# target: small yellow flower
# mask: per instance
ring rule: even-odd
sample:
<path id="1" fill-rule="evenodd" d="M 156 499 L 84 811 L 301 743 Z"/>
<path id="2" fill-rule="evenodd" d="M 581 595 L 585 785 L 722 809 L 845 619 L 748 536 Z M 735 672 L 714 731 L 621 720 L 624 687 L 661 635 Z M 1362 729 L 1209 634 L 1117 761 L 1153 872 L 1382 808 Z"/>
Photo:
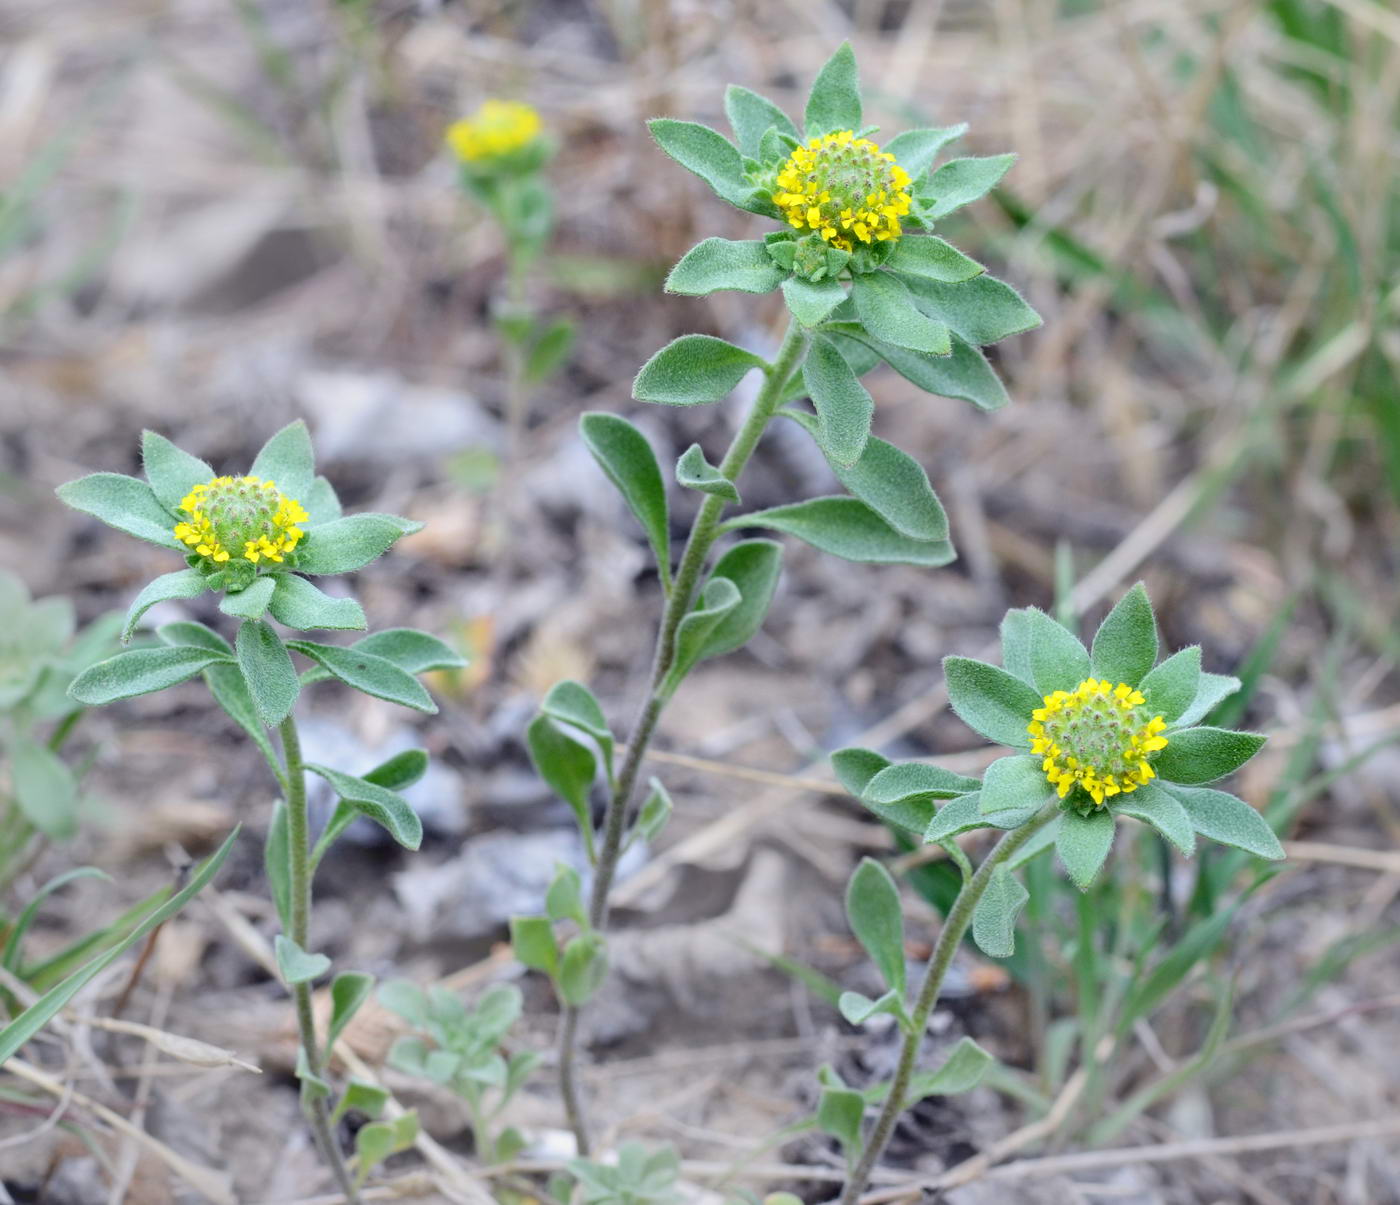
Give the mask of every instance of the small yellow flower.
<path id="1" fill-rule="evenodd" d="M 508 155 L 525 147 L 539 135 L 542 121 L 536 110 L 523 103 L 488 98 L 472 116 L 454 122 L 446 131 L 446 142 L 460 160 L 470 163 L 493 159 Z"/>
<path id="2" fill-rule="evenodd" d="M 178 506 L 186 518 L 174 526 L 174 535 L 199 555 L 219 565 L 236 558 L 256 564 L 263 560 L 281 563 L 305 535 L 299 525 L 310 518 L 300 502 L 279 493 L 274 482 L 254 476 L 235 477 L 225 476 L 194 486 Z"/>
<path id="3" fill-rule="evenodd" d="M 1143 709 L 1146 701 L 1141 692 L 1127 685 L 1089 678 L 1072 691 L 1057 691 L 1043 697 L 1044 706 L 1035 710 L 1027 730 L 1032 738 L 1032 753 L 1042 757 L 1042 769 L 1062 800 L 1076 784 L 1083 788 L 1098 806 L 1114 795 L 1130 793 L 1156 776 L 1147 758 L 1167 746 L 1165 719 L 1160 715 L 1148 718 Z"/>
<path id="4" fill-rule="evenodd" d="M 855 139 L 853 131 L 845 130 L 810 139 L 806 145 L 795 148 L 777 175 L 772 198 L 794 229 L 817 231 L 825 241 L 846 251 L 854 250 L 855 240 L 867 244 L 897 239 L 902 232 L 899 219 L 911 211 L 911 178 L 892 156 L 867 139 Z"/>

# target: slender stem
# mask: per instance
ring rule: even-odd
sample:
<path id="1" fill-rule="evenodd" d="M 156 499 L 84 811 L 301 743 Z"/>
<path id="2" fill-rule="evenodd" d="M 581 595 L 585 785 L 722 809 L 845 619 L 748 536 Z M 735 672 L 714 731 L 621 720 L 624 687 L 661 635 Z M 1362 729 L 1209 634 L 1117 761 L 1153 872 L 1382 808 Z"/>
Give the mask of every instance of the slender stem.
<path id="1" fill-rule="evenodd" d="M 927 971 L 912 1016 L 912 1024 L 905 1037 L 893 1083 L 857 1166 L 847 1181 L 840 1205 L 855 1205 L 889 1141 L 897 1119 L 906 1107 L 906 1098 L 920 1046 L 948 969 L 995 870 L 1059 813 L 1052 803 L 1033 819 L 1003 836 L 956 898 L 948 914 L 929 962 Z"/>
<path id="2" fill-rule="evenodd" d="M 589 908 L 590 923 L 598 932 L 606 929 L 610 892 L 626 833 L 626 822 L 632 807 L 640 771 L 668 697 L 663 686 L 674 661 L 678 628 L 690 606 L 710 551 L 716 539 L 725 499 L 709 493 L 700 508 L 689 534 L 663 613 L 655 650 L 649 688 L 628 741 L 627 752 L 607 802 L 603 823 L 603 841 L 598 854 Z M 720 473 L 731 481 L 738 479 L 782 399 L 782 390 L 806 351 L 809 335 L 796 322 L 791 320 L 776 358 L 765 369 L 765 380 L 752 408 L 719 465 Z M 559 1081 L 568 1120 L 581 1155 L 588 1155 L 590 1148 L 585 1116 L 578 1093 L 574 1069 L 578 1028 L 578 1008 L 565 1005 L 562 1012 L 559 1043 Z"/>
<path id="3" fill-rule="evenodd" d="M 290 870 L 290 937 L 303 951 L 308 947 L 312 875 L 304 769 L 298 731 L 293 717 L 289 715 L 279 727 L 285 764 Z M 330 1169 L 337 1187 L 349 1205 L 359 1205 L 360 1197 L 335 1139 L 326 1098 L 306 1090 L 304 1085 L 302 1095 L 303 1106 L 322 1157 Z M 300 1040 L 306 1067 L 312 1076 L 321 1077 L 324 1069 L 324 1058 L 317 1038 L 310 983 L 300 982 L 292 986 Z"/>

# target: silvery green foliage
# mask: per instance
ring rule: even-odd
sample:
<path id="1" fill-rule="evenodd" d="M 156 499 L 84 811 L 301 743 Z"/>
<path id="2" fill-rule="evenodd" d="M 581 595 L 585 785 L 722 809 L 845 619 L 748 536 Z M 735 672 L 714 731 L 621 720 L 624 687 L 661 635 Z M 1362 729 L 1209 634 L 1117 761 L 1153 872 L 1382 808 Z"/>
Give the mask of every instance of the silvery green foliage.
<path id="1" fill-rule="evenodd" d="M 1001 626 L 1003 666 L 952 656 L 944 662 L 951 706 L 961 719 L 986 739 L 1012 751 L 990 765 L 981 780 L 963 777 L 926 763 L 892 763 L 870 750 L 847 749 L 832 756 L 842 784 L 880 819 L 953 853 L 957 836 L 980 828 L 1014 830 L 1055 802 L 1059 813 L 991 877 L 973 918 L 973 938 L 990 956 L 1007 957 L 1013 952 L 1015 918 L 1028 897 L 1015 872 L 1029 860 L 1053 847 L 1070 878 L 1083 890 L 1091 884 L 1108 856 L 1118 819 L 1131 819 L 1151 826 L 1184 855 L 1192 854 L 1197 835 L 1269 860 L 1285 854 L 1268 822 L 1249 803 L 1209 785 L 1232 774 L 1263 746 L 1264 736 L 1201 724 L 1221 701 L 1240 688 L 1238 679 L 1202 670 L 1200 648 L 1186 648 L 1161 660 L 1155 616 L 1143 585 L 1137 584 L 1109 611 L 1088 649 L 1065 627 L 1035 607 L 1009 611 Z M 1061 799 L 1047 778 L 1040 756 L 1030 752 L 1032 715 L 1054 691 L 1071 691 L 1090 677 L 1134 687 L 1144 696 L 1143 714 L 1163 716 L 1166 746 L 1146 758 L 1154 776 L 1147 783 L 1096 803 L 1077 784 Z"/>
<path id="2" fill-rule="evenodd" d="M 117 529 L 185 555 L 189 568 L 163 575 L 139 591 L 128 612 L 122 638 L 128 638 L 154 603 L 222 592 L 218 609 L 239 624 L 231 640 L 205 624 L 181 621 L 160 627 L 157 644 L 131 648 L 89 666 L 68 686 L 71 699 L 94 706 L 150 693 L 202 676 L 215 700 L 247 734 L 280 777 L 280 763 L 267 731 L 286 720 L 303 688 L 331 679 L 392 703 L 431 715 L 438 709 L 416 677 L 431 670 L 460 668 L 463 658 L 437 638 L 406 627 L 377 632 L 346 645 L 283 638 L 276 627 L 364 630 L 365 615 L 354 598 L 332 598 L 308 578 L 350 572 L 369 564 L 422 524 L 383 514 L 344 515 L 330 482 L 317 474 L 308 427 L 298 419 L 272 436 L 253 461 L 252 472 L 305 506 L 304 536 L 282 563 L 241 564 L 238 574 L 194 554 L 174 534 L 180 500 L 194 487 L 215 477 L 211 467 L 150 430 L 141 443 L 146 480 L 98 472 L 59 487 L 59 498 Z M 331 830 L 338 834 L 354 815 L 367 816 L 409 849 L 418 847 L 422 829 L 412 808 L 385 782 L 315 766 L 309 767 L 333 787 L 341 803 Z M 293 654 L 308 661 L 309 669 L 298 669 Z"/>
<path id="3" fill-rule="evenodd" d="M 457 995 L 439 986 L 424 990 L 405 980 L 388 982 L 378 991 L 381 1004 L 404 1019 L 415 1032 L 396 1039 L 387 1060 L 398 1070 L 448 1088 L 465 1100 L 471 1117 L 478 1157 L 489 1164 L 511 1160 L 525 1144 L 522 1135 L 512 1127 L 497 1130 L 497 1120 L 538 1064 L 541 1056 L 533 1052 L 504 1050 L 507 1035 L 523 1010 L 520 990 L 512 984 L 494 984 L 469 1009 Z"/>
<path id="4" fill-rule="evenodd" d="M 572 1205 L 669 1205 L 682 1199 L 676 1187 L 680 1166 L 676 1151 L 669 1144 L 653 1149 L 639 1143 L 630 1142 L 620 1145 L 615 1163 L 580 1158 L 570 1161 L 568 1169 L 576 1181 L 576 1189 L 564 1199 Z"/>
<path id="5" fill-rule="evenodd" d="M 668 291 L 699 297 L 724 289 L 758 295 L 781 289 L 789 310 L 808 337 L 805 356 L 784 389 L 784 402 L 810 400 L 811 410 L 793 404 L 778 412 L 799 422 L 819 445 L 849 497 L 818 498 L 731 518 L 725 529 L 759 526 L 792 535 L 838 557 L 865 562 L 942 566 L 955 558 L 943 509 L 918 463 L 872 434 L 874 404 L 861 378 L 883 362 L 923 391 L 968 401 L 988 411 L 1010 400 L 979 348 L 1037 327 L 1040 319 L 1015 290 L 930 231 L 937 220 L 986 194 L 1010 168 L 1015 156 L 955 159 L 935 167 L 939 152 L 966 130 L 955 127 L 903 131 L 884 144 L 912 180 L 909 227 L 900 237 L 847 251 L 787 226 L 754 240 L 703 239 L 677 263 L 667 280 Z M 662 118 L 649 124 L 660 147 L 735 207 L 769 219 L 784 220 L 773 199 L 777 174 L 802 137 L 797 124 L 770 101 L 744 88 L 730 87 L 724 104 L 735 141 L 699 123 Z M 726 398 L 751 370 L 769 370 L 761 356 L 709 334 L 682 335 L 652 356 L 636 376 L 633 396 L 642 401 L 687 407 Z M 847 128 L 865 136 L 854 53 L 844 44 L 816 78 L 805 109 L 805 138 Z M 583 421 L 589 445 L 649 532 L 664 576 L 669 572 L 668 550 L 655 538 L 656 522 L 665 516 L 665 497 L 654 455 L 637 453 L 635 477 L 599 448 L 596 429 L 612 416 L 589 416 Z M 679 484 L 739 502 L 737 489 L 697 446 L 683 455 L 675 473 Z"/>
<path id="6" fill-rule="evenodd" d="M 24 582 L 15 575 L 0 570 L 0 751 L 9 765 L 8 786 L 0 789 L 0 874 L 13 854 L 17 856 L 35 831 L 52 840 L 64 840 L 75 833 L 82 804 L 78 776 L 57 752 L 67 728 L 83 708 L 67 692 L 72 680 L 88 666 L 115 648 L 121 617 L 109 613 L 78 632 L 71 602 L 59 596 L 33 600 Z"/>
<path id="7" fill-rule="evenodd" d="M 978 348 L 1038 327 L 1040 319 L 1011 287 L 985 274 L 983 267 L 931 232 L 936 222 L 991 191 L 1013 164 L 1014 155 L 953 159 L 934 167 L 938 154 L 967 130 L 961 125 L 901 132 L 883 143 L 912 180 L 913 205 L 906 219 L 914 228 L 896 239 L 847 252 L 785 226 L 759 240 L 704 239 L 679 260 L 666 282 L 668 290 L 693 296 L 728 290 L 757 294 L 781 289 L 790 312 L 815 334 L 817 344 L 840 353 L 858 377 L 882 360 L 922 389 L 993 409 L 1005 404 L 1008 396 Z M 772 102 L 746 89 L 731 85 L 724 104 L 735 142 L 699 123 L 661 118 L 649 123 L 654 138 L 670 157 L 705 181 L 722 200 L 750 213 L 781 221 L 784 217 L 772 200 L 775 176 L 803 137 L 796 124 Z M 723 370 L 689 359 L 693 344 L 677 341 L 653 357 L 636 381 L 637 398 L 686 405 L 716 400 L 734 386 L 725 374 L 745 371 L 742 350 L 709 346 Z M 854 57 L 849 44 L 840 47 L 814 82 L 806 107 L 806 138 L 845 128 L 867 136 Z M 862 398 L 834 396 L 825 382 L 808 379 L 806 391 L 816 406 L 846 410 L 855 431 L 870 429 Z M 852 462 L 851 449 L 823 442 L 823 448 L 844 465 Z"/>

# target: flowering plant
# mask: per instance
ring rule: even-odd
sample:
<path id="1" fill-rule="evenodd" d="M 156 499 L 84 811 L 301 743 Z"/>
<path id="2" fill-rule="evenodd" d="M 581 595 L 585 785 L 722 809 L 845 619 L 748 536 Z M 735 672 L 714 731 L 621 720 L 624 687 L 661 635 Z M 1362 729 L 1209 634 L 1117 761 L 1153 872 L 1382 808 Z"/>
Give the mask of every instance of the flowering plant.
<path id="1" fill-rule="evenodd" d="M 301 1044 L 296 1068 L 315 1139 L 345 1198 L 353 1202 L 370 1165 L 412 1139 L 413 1125 L 401 1118 L 361 1129 L 358 1172 L 353 1180 L 332 1132 L 332 1120 L 349 1107 L 374 1115 L 385 1100 L 352 1080 L 332 1113 L 325 1069 L 333 1044 L 373 988 L 373 977 L 356 971 L 336 974 L 330 988 L 332 1009 L 324 1044 L 318 1037 L 310 986 L 331 968 L 330 958 L 309 949 L 312 877 L 331 844 L 360 815 L 380 824 L 402 846 L 416 850 L 422 838 L 422 822 L 398 790 L 421 778 L 428 761 L 422 749 L 403 752 L 360 776 L 303 760 L 293 708 L 302 688 L 331 678 L 366 694 L 429 714 L 438 710 L 416 675 L 465 664 L 453 650 L 432 636 L 410 629 L 387 629 L 364 637 L 349 647 L 281 636 L 267 617 L 290 629 L 365 629 L 365 615 L 355 599 L 324 594 L 309 578 L 353 572 L 376 559 L 420 524 L 388 514 L 344 515 L 332 485 L 317 473 L 306 424 L 296 421 L 269 438 L 244 476 L 216 476 L 208 465 L 151 431 L 143 435 L 144 480 L 111 473 L 96 473 L 59 487 L 67 504 L 129 534 L 183 554 L 187 568 L 160 576 L 141 590 L 128 611 L 122 634 L 128 640 L 146 611 L 159 602 L 219 593 L 219 611 L 239 623 L 233 643 L 202 622 L 175 621 L 157 629 L 158 646 L 127 649 L 78 673 L 68 691 L 80 704 L 97 705 L 159 691 L 201 674 L 213 697 L 262 752 L 283 792 L 269 825 L 265 857 L 267 875 L 283 930 L 274 940 L 278 968 L 295 1001 Z M 305 776 L 308 770 L 328 781 L 339 804 L 314 846 L 310 842 Z M 268 736 L 274 727 L 280 736 L 281 757 Z M 311 663 L 299 674 L 292 653 Z"/>
<path id="2" fill-rule="evenodd" d="M 915 1003 L 906 1002 L 902 920 L 895 881 L 880 864 L 867 858 L 857 869 L 848 889 L 847 909 L 853 930 L 881 970 L 888 991 L 877 1000 L 846 992 L 839 1002 L 846 1019 L 859 1025 L 878 1013 L 892 1013 L 905 1033 L 894 1081 L 868 1139 L 861 1131 L 865 1099 L 840 1087 L 825 1089 L 826 1112 L 849 1123 L 841 1134 L 854 1164 L 842 1201 L 856 1202 L 902 1110 L 928 1091 L 912 1092 L 917 1052 L 953 954 L 970 926 L 976 945 L 994 958 L 1013 954 L 1016 918 L 1030 897 L 1015 872 L 1051 847 L 1078 888 L 1087 890 L 1108 856 L 1120 818 L 1144 822 L 1189 856 L 1199 835 L 1269 860 L 1285 856 L 1274 832 L 1256 810 L 1236 796 L 1206 785 L 1232 774 L 1263 746 L 1265 737 L 1201 724 L 1217 705 L 1240 688 L 1239 679 L 1202 670 L 1200 647 L 1185 648 L 1160 661 L 1156 620 L 1144 586 L 1137 584 L 1109 611 L 1088 649 L 1065 627 L 1035 607 L 1010 611 L 1002 623 L 1003 668 L 960 656 L 943 662 L 951 707 L 977 733 L 1014 751 L 991 763 L 980 781 L 922 762 L 893 763 L 872 750 L 852 748 L 833 754 L 833 765 L 846 788 L 881 819 L 943 848 L 963 873 L 963 886 L 948 912 Z M 975 870 L 956 838 L 987 827 L 1005 833 Z M 991 1056 L 964 1050 L 953 1053 L 975 1073 L 956 1077 L 965 1089 L 978 1081 Z"/>
<path id="3" fill-rule="evenodd" d="M 699 296 L 722 290 L 759 294 L 781 290 L 790 316 L 773 358 L 707 334 L 685 334 L 650 357 L 632 387 L 639 401 L 685 406 L 721 401 L 755 368 L 764 377 L 751 408 L 725 454 L 714 463 L 696 443 L 674 465 L 675 482 L 703 496 L 679 559 L 673 564 L 669 500 L 660 462 L 643 432 L 621 416 L 590 412 L 580 422 L 586 445 L 642 526 L 656 560 L 665 600 L 649 686 L 623 755 L 600 704 L 584 684 L 564 681 L 550 690 L 526 734 L 531 757 L 542 776 L 573 809 L 594 874 L 586 902 L 567 871 L 554 880 L 544 917 L 516 917 L 511 930 L 518 959 L 550 975 L 562 1005 L 559 1070 L 562 1096 L 581 1155 L 589 1154 L 586 1119 L 573 1074 L 580 1011 L 606 978 L 608 896 L 620 854 L 632 841 L 654 838 L 672 809 L 663 784 L 642 779 L 641 768 L 661 713 L 695 666 L 743 647 L 762 625 L 777 588 L 783 547 L 771 539 L 741 539 L 710 562 L 715 544 L 728 533 L 757 528 L 787 534 L 849 561 L 941 566 L 955 559 L 946 514 L 923 468 L 913 457 L 873 434 L 874 402 L 860 378 L 884 363 L 924 390 L 993 410 L 1009 399 L 979 347 L 1038 325 L 1039 318 L 1014 290 L 928 230 L 935 222 L 991 189 L 1013 158 L 958 159 L 933 170 L 938 151 L 966 128 L 910 130 L 877 147 L 865 126 L 853 52 L 844 44 L 819 73 L 807 101 L 804 134 L 771 100 L 732 86 L 724 103 L 738 145 L 703 124 L 662 118 L 649 123 L 659 147 L 733 205 L 784 224 L 761 240 L 704 239 L 677 262 L 666 281 L 669 292 Z M 738 481 L 770 422 L 781 415 L 813 436 L 845 493 L 723 517 L 727 507 L 742 505 Z M 600 775 L 608 793 L 601 825 L 595 827 L 589 794 Z M 553 926 L 572 929 L 561 945 Z"/>
<path id="4" fill-rule="evenodd" d="M 553 195 L 544 171 L 555 150 L 537 111 L 525 103 L 492 98 L 484 101 L 474 114 L 450 124 L 444 139 L 459 162 L 461 187 L 493 216 L 505 240 L 508 263 L 506 289 L 495 310 L 496 325 L 504 342 L 507 380 L 506 415 L 511 453 L 516 453 L 525 424 L 529 391 L 560 370 L 572 346 L 575 326 L 567 319 L 546 320 L 535 314 L 528 296 L 528 270 L 547 245 L 554 225 Z"/>

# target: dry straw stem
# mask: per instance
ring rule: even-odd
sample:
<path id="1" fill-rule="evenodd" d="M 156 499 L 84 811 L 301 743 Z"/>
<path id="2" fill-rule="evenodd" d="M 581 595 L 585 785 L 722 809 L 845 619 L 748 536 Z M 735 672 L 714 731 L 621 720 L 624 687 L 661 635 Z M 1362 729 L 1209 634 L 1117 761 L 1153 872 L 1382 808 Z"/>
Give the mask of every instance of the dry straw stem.
<path id="1" fill-rule="evenodd" d="M 61 1099 L 68 1099 L 146 1150 L 215 1205 L 239 1205 L 226 1175 L 187 1159 L 114 1111 L 18 1058 L 12 1058 L 3 1065 L 6 1071 Z"/>

